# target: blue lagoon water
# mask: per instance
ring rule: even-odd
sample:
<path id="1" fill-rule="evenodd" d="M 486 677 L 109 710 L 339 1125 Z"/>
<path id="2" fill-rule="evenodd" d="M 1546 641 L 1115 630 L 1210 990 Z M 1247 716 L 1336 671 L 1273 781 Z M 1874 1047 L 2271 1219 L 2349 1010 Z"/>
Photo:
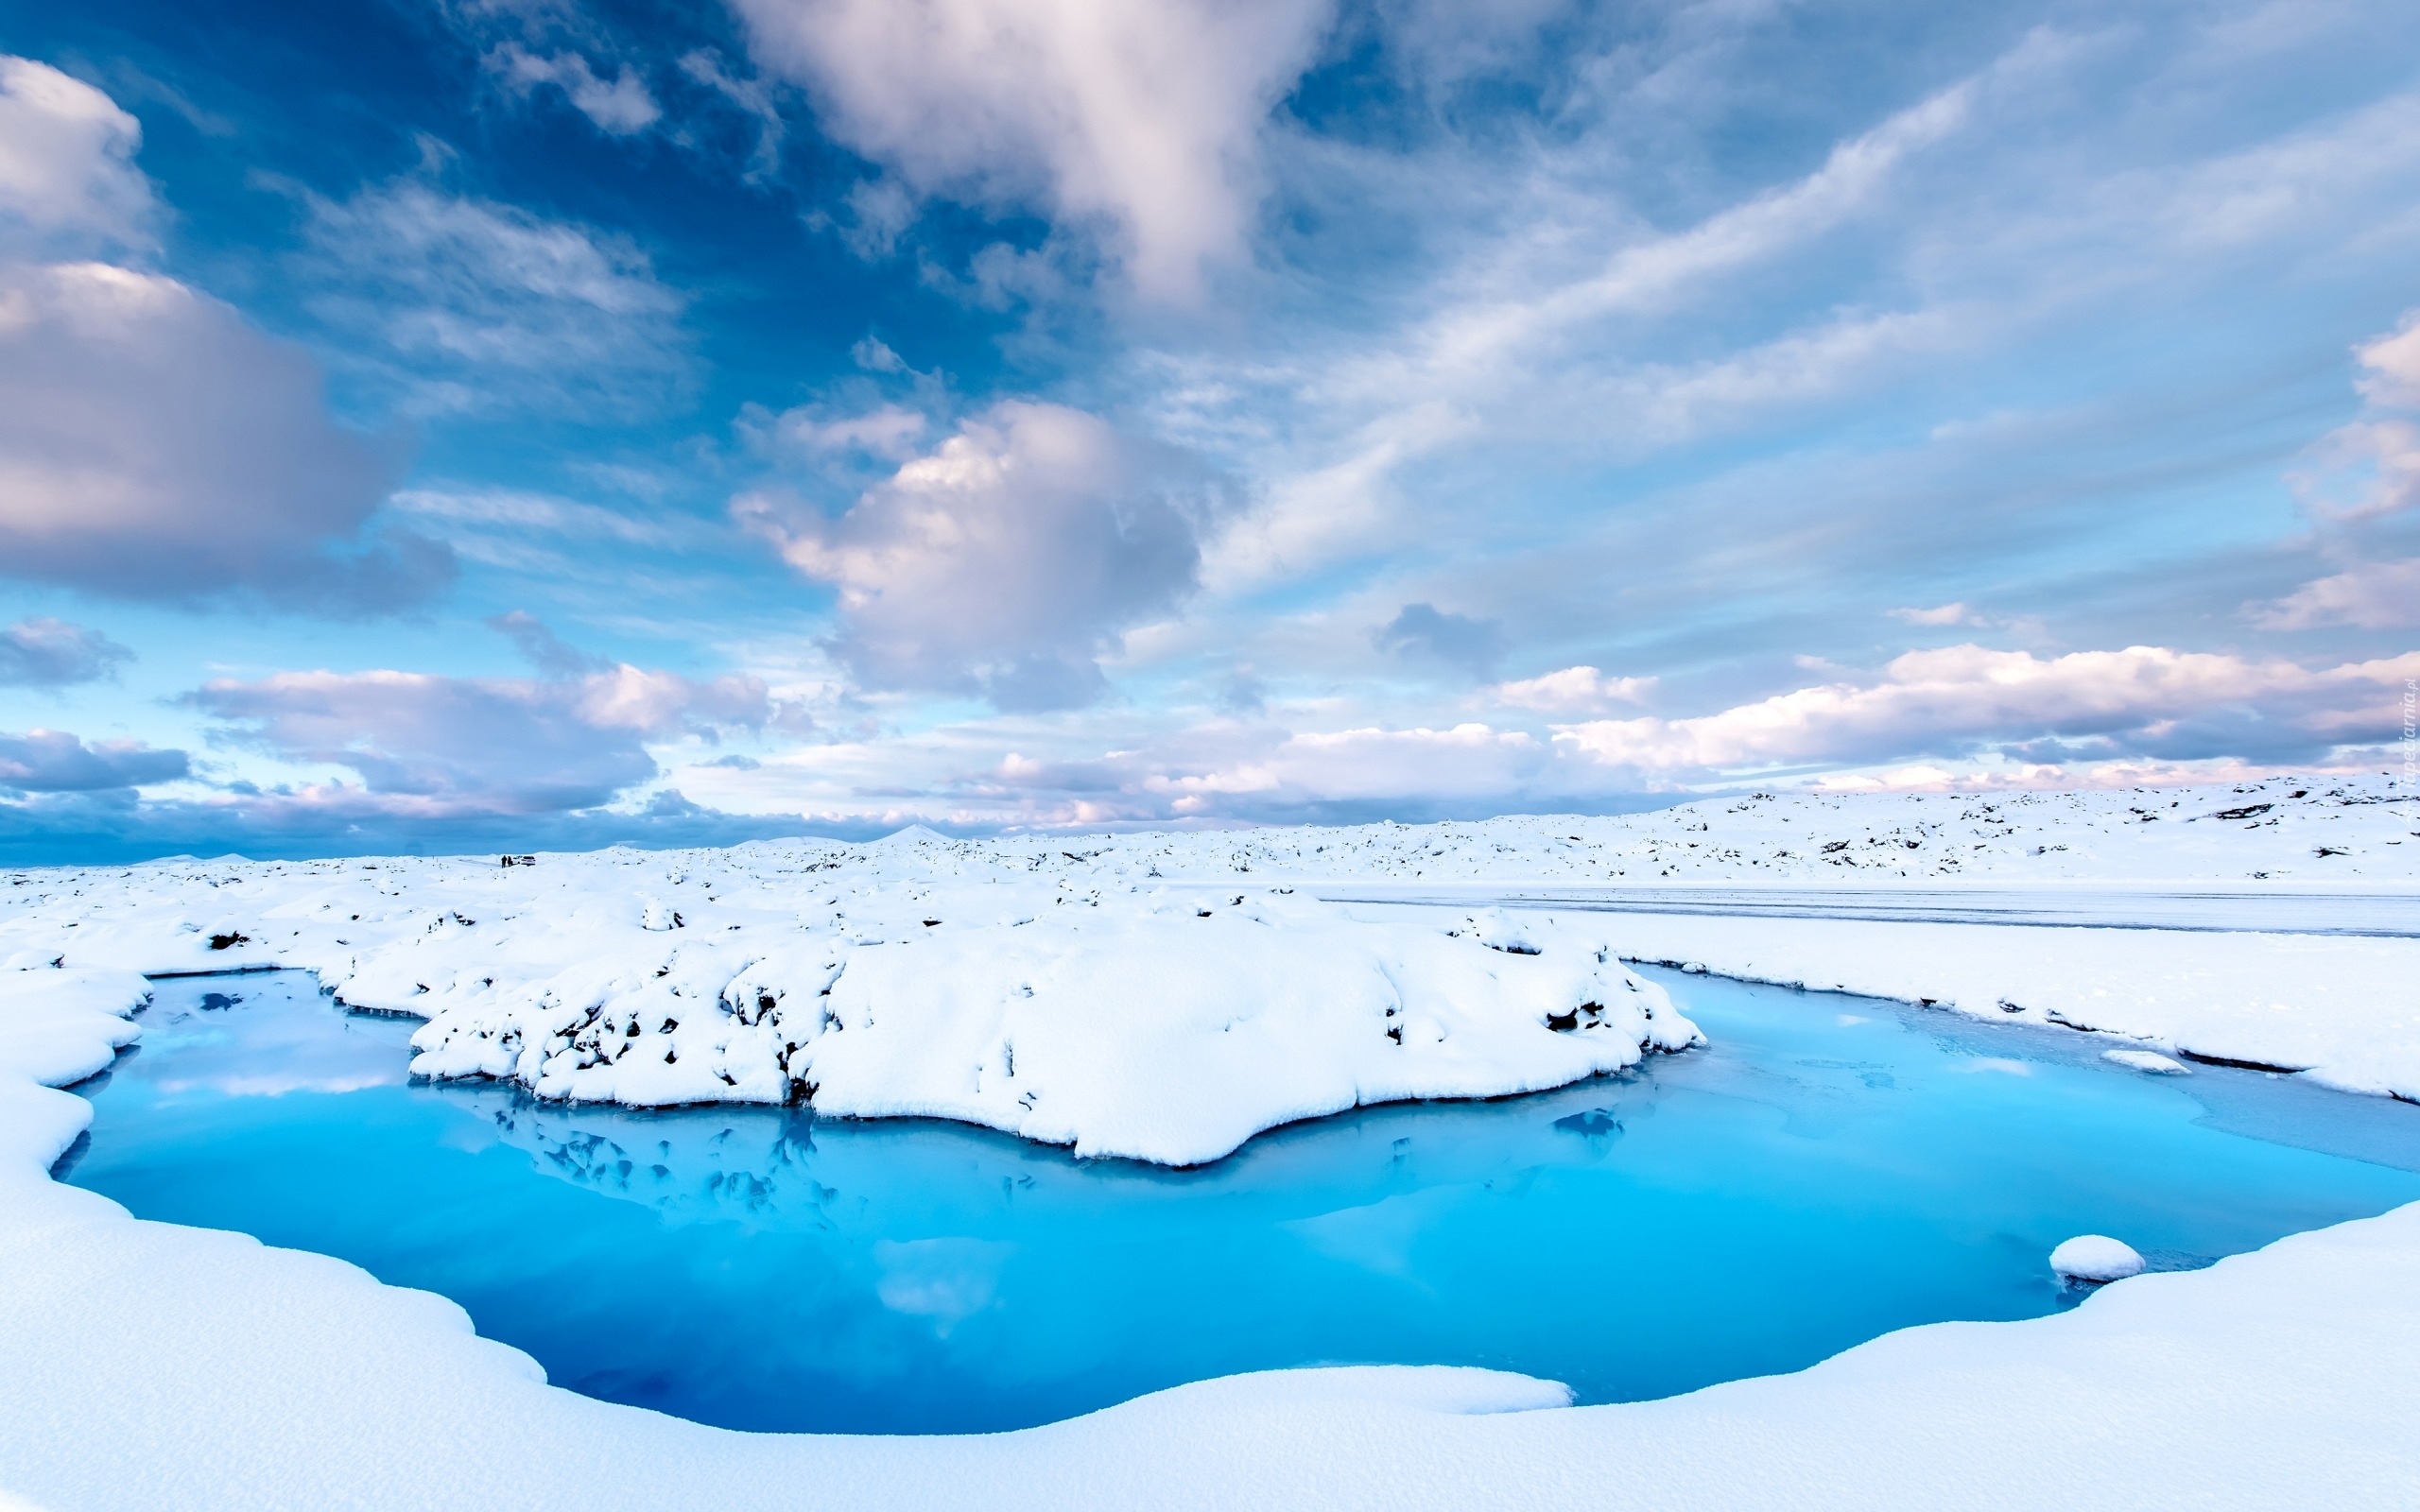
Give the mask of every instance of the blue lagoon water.
<path id="1" fill-rule="evenodd" d="M 1893 1328 L 1936 1320 L 2024 1318 L 2072 1304 L 2045 1263 L 2058 1241 L 2089 1230 L 2125 1238 L 2162 1268 L 2199 1265 L 2297 1231 L 2420 1200 L 2420 1109 L 2226 1068 L 2159 1079 L 2100 1063 L 2106 1039 L 1985 1023 L 1863 1000 L 1659 973 L 1714 1044 L 1626 1075 L 1514 1100 L 1377 1108 L 1270 1132 L 1217 1165 L 1184 1172 L 1095 1160 L 945 1122 L 819 1120 L 800 1110 L 715 1108 L 656 1112 L 543 1104 L 498 1086 L 413 1084 L 405 1070 L 411 1022 L 346 1014 L 301 972 L 160 982 L 140 1045 L 89 1084 L 95 1124 L 59 1172 L 149 1218 L 231 1228 L 354 1261 L 386 1281 L 441 1292 L 573 1390 L 736 1428 L 886 1432 L 988 1431 L 1054 1420 L 1178 1383 L 1250 1369 L 1340 1362 L 1464 1363 L 1566 1381 L 1585 1402 L 1641 1399 L 1804 1366 Z"/>

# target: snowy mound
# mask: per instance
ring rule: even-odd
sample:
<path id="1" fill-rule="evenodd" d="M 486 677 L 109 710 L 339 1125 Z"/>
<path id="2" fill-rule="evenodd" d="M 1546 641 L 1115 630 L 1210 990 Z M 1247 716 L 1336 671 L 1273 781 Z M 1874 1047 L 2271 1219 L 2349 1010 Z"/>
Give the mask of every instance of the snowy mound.
<path id="1" fill-rule="evenodd" d="M 1388 1100 L 1498 1095 L 1557 1087 L 1700 1040 L 1662 990 L 1626 971 L 1596 922 L 1485 911 L 1374 919 L 1287 887 L 1175 885 L 1102 868 L 1086 854 L 906 833 L 864 847 L 815 841 L 665 854 L 619 849 L 505 865 L 463 859 L 164 866 L 43 876 L 49 888 L 14 887 L 0 958 L 18 967 L 111 962 L 155 972 L 307 966 L 351 1007 L 425 1018 L 411 1069 L 429 1077 L 510 1079 L 544 1097 L 658 1106 L 714 1101 L 807 1102 L 828 1115 L 950 1117 L 1098 1154 L 1184 1164 L 1214 1160 L 1272 1125 Z"/>
<path id="2" fill-rule="evenodd" d="M 827 1115 L 950 1117 L 1097 1154 L 1184 1164 L 1218 1159 L 1267 1126 L 1376 1102 L 1536 1091 L 1634 1064 L 1646 1050 L 1682 1050 L 1699 1038 L 1660 989 L 1630 974 L 1599 939 L 1533 920 L 1520 951 L 1489 944 L 1474 930 L 1356 921 L 1337 907 L 1275 894 L 1235 895 L 1213 905 L 1159 895 L 1007 911 L 960 922 L 997 897 L 925 892 L 909 918 L 768 947 L 745 929 L 667 946 L 652 940 L 601 948 L 557 973 L 507 982 L 487 967 L 433 960 L 417 940 L 389 951 L 342 984 L 347 999 L 403 1003 L 402 977 L 433 1018 L 414 1038 L 417 1074 L 516 1079 L 542 1096 L 656 1105 L 720 1100 L 807 1100 Z"/>
<path id="3" fill-rule="evenodd" d="M 2145 1269 L 2145 1261 L 2136 1251 L 2120 1241 L 2100 1234 L 2073 1237 L 2055 1247 L 2049 1258 L 2052 1270 L 2065 1280 L 2102 1284 L 2138 1275 Z"/>

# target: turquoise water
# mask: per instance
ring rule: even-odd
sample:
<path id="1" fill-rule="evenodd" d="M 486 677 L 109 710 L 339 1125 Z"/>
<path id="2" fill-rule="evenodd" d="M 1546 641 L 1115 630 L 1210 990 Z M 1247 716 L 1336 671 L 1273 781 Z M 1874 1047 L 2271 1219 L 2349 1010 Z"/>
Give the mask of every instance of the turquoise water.
<path id="1" fill-rule="evenodd" d="M 441 1292 L 573 1390 L 737 1428 L 900 1432 L 996 1429 L 1054 1420 L 1170 1384 L 1241 1370 L 1329 1362 L 1445 1362 L 1495 1366 L 1569 1382 L 1584 1401 L 1640 1399 L 1803 1366 L 1891 1329 L 1932 1320 L 2023 1318 L 2071 1304 L 2044 1260 L 2058 1241 L 2089 1230 L 2123 1237 L 2162 1267 L 2191 1266 L 2301 1230 L 2420 1199 L 2420 1109 L 2224 1068 L 2157 1079 L 2099 1062 L 2108 1041 L 1851 999 L 1656 972 L 1714 1040 L 1709 1050 L 1653 1059 L 1642 1073 L 1514 1100 L 1380 1108 L 1271 1132 L 1216 1166 L 1183 1172 L 1092 1160 L 949 1123 L 822 1121 L 792 1109 L 705 1108 L 657 1113 L 540 1104 L 501 1087 L 411 1084 L 404 1069 L 411 1022 L 345 1014 L 300 973 L 159 982 L 141 1044 L 89 1084 L 96 1120 L 59 1174 L 152 1218 L 231 1228 L 354 1261 L 387 1281 Z"/>

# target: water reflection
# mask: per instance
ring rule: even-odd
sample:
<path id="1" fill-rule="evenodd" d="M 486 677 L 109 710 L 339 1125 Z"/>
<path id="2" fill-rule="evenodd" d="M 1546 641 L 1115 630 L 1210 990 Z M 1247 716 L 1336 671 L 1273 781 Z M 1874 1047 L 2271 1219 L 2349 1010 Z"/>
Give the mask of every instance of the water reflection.
<path id="1" fill-rule="evenodd" d="M 2114 1232 L 2163 1265 L 2197 1264 L 2298 1229 L 2420 1198 L 2420 1111 L 2227 1071 L 2153 1079 L 2099 1062 L 2103 1041 L 1695 977 L 1670 984 L 1715 1043 L 1625 1076 L 1499 1102 L 1379 1108 L 1274 1131 L 1201 1171 L 1094 1160 L 945 1122 L 827 1120 L 782 1108 L 633 1110 L 539 1103 L 510 1087 L 411 1084 L 403 1071 L 409 1022 L 346 1016 L 294 974 L 227 984 L 163 983 L 143 1043 L 95 1093 L 95 1128 L 66 1174 L 148 1216 L 229 1227 L 346 1257 L 389 1280 L 446 1293 L 573 1388 L 739 1427 L 913 1431 L 987 1429 L 1049 1420 L 1184 1380 L 1282 1365 L 1360 1360 L 1484 1364 L 1569 1381 L 1586 1400 L 1638 1398 L 1801 1365 L 1891 1328 L 1931 1319 L 2020 1317 L 2066 1305 L 2044 1257 L 2074 1232 Z"/>

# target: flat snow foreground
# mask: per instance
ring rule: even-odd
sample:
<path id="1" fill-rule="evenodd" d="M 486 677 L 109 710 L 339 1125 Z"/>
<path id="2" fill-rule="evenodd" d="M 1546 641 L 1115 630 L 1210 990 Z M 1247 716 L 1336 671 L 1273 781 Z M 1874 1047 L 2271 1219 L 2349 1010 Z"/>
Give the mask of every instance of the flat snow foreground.
<path id="1" fill-rule="evenodd" d="M 132 973 L 59 969 L 17 972 L 0 994 L 0 1505 L 75 1511 L 289 1508 L 436 1509 L 930 1508 L 2254 1508 L 2412 1505 L 2420 1467 L 2420 1206 L 2290 1239 L 2202 1271 L 2121 1280 L 2064 1314 L 2017 1323 L 1933 1325 L 1887 1335 L 1798 1374 L 1739 1382 L 1657 1402 L 1579 1408 L 1553 1383 L 1464 1367 L 1365 1367 L 1273 1372 L 1204 1382 L 1043 1428 L 976 1437 L 863 1437 L 739 1434 L 553 1389 L 527 1355 L 475 1335 L 462 1310 L 435 1295 L 384 1286 L 356 1266 L 228 1233 L 135 1220 L 104 1197 L 52 1182 L 47 1170 L 90 1121 L 90 1104 L 50 1087 L 92 1074 L 130 1040 L 147 985 Z M 1547 1266 L 1557 1284 L 1584 1284 L 1584 1263 L 1560 1256 Z"/>

